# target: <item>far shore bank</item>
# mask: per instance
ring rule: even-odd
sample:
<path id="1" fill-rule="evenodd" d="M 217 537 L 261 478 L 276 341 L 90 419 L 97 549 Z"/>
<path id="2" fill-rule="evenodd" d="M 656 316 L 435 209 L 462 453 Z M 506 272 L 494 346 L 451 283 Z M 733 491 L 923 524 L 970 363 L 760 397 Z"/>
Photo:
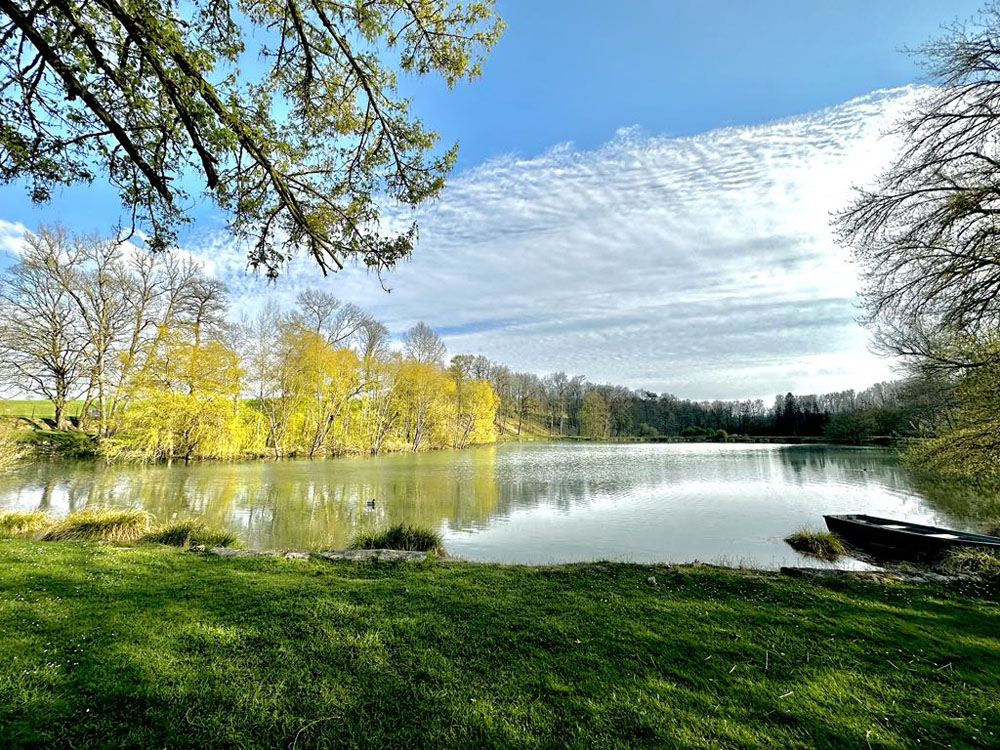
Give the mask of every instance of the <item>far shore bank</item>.
<path id="1" fill-rule="evenodd" d="M 890 436 L 882 436 L 859 440 L 840 440 L 817 436 L 727 435 L 723 438 L 710 435 L 680 436 L 622 436 L 600 437 L 548 434 L 534 432 L 524 434 L 506 433 L 491 443 L 443 448 L 425 448 L 419 452 L 437 452 L 525 442 L 549 442 L 627 444 L 760 444 L 787 445 L 827 445 L 896 448 L 912 444 L 915 439 Z M 58 430 L 40 420 L 7 417 L 16 421 L 22 428 L 22 442 L 28 446 L 28 460 L 77 459 L 98 459 L 102 457 L 96 436 L 74 427 Z M 158 463 L 230 463 L 234 461 L 287 460 L 310 458 L 305 455 L 292 454 L 275 457 L 271 452 L 228 459 L 199 458 L 186 461 L 183 457 L 153 462 Z M 341 453 L 317 455 L 311 460 L 320 460 L 371 455 L 352 451 L 346 451 Z M 408 454 L 411 450 L 386 450 L 376 456 Z M 117 462 L 137 462 L 119 458 Z"/>

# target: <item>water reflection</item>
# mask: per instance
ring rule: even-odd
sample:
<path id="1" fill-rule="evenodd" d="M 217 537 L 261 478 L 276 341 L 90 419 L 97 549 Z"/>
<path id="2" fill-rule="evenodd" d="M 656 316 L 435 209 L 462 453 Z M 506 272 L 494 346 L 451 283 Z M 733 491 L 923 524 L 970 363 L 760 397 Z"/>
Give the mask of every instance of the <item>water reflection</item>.
<path id="1" fill-rule="evenodd" d="M 403 521 L 442 529 L 449 549 L 467 558 L 516 562 L 548 562 L 602 558 L 675 561 L 696 559 L 769 566 L 802 562 L 780 539 L 797 526 L 822 526 L 822 513 L 863 512 L 962 528 L 973 528 L 984 518 L 1000 516 L 1000 498 L 979 488 L 923 477 L 900 467 L 892 451 L 825 446 L 673 444 L 631 445 L 547 443 L 486 447 L 460 451 L 350 459 L 180 466 L 108 466 L 85 462 L 34 464 L 0 479 L 0 507 L 44 510 L 57 515 L 91 506 L 141 506 L 161 520 L 193 516 L 237 531 L 250 546 L 288 548 L 342 546 L 360 528 Z"/>

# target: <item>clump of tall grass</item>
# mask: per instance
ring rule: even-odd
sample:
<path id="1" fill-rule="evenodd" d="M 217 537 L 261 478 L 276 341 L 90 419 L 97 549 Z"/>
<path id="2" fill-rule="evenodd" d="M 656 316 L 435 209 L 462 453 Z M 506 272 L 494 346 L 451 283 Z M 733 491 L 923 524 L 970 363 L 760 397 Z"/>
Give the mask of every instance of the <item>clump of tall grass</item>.
<path id="1" fill-rule="evenodd" d="M 197 545 L 203 545 L 207 547 L 231 547 L 236 546 L 239 540 L 236 534 L 228 531 L 209 527 L 201 521 L 191 519 L 175 521 L 165 524 L 151 530 L 142 537 L 142 541 L 178 547 L 187 547 Z"/>
<path id="2" fill-rule="evenodd" d="M 134 542 L 140 539 L 149 531 L 153 518 L 148 512 L 137 509 L 96 509 L 76 512 L 53 524 L 41 538 L 45 541 L 81 540 L 101 540 L 119 542 Z"/>
<path id="3" fill-rule="evenodd" d="M 829 561 L 833 561 L 846 554 L 846 548 L 838 536 L 828 531 L 819 531 L 803 528 L 786 537 L 784 541 L 797 551 L 801 553 Z"/>
<path id="4" fill-rule="evenodd" d="M 22 512 L 18 511 L 10 511 L 4 512 L 0 511 L 0 537 L 29 535 L 41 532 L 50 525 L 51 521 L 47 515 L 39 511 Z"/>
<path id="5" fill-rule="evenodd" d="M 981 533 L 992 536 L 996 536 L 1000 537 L 1000 518 L 993 518 L 985 521 L 981 524 Z"/>
<path id="6" fill-rule="evenodd" d="M 938 565 L 940 571 L 950 574 L 970 574 L 1000 580 L 1000 554 L 988 550 L 973 548 L 958 548 L 950 551 Z"/>
<path id="7" fill-rule="evenodd" d="M 445 553 L 442 538 L 440 534 L 432 530 L 407 524 L 397 524 L 387 528 L 359 532 L 350 540 L 349 547 L 353 549 L 391 549 L 396 550 L 433 552 L 440 555 Z"/>

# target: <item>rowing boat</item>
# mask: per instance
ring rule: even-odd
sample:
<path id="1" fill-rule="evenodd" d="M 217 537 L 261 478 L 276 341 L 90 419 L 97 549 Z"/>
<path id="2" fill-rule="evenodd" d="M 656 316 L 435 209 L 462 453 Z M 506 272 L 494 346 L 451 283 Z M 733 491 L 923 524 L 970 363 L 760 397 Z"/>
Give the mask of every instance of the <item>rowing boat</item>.
<path id="1" fill-rule="evenodd" d="M 836 534 L 849 544 L 877 554 L 903 559 L 924 560 L 936 559 L 956 548 L 975 548 L 1000 553 L 1000 537 L 941 528 L 860 514 L 824 515 L 829 531 Z"/>

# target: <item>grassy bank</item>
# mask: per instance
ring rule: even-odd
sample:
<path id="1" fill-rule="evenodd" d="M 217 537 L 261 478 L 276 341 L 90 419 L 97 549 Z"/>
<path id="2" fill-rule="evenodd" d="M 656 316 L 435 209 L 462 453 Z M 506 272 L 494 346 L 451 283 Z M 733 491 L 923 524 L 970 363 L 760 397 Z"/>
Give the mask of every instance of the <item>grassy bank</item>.
<path id="1" fill-rule="evenodd" d="M 1000 643 L 1000 608 L 987 592 L 903 584 L 885 586 L 855 581 L 817 582 L 707 568 L 671 569 L 620 564 L 532 568 L 450 563 L 388 565 L 210 558 L 170 548 L 5 540 L 0 541 L 0 746 L 341 747 L 936 747 L 991 747 L 997 744 Z"/>
<path id="2" fill-rule="evenodd" d="M 0 399 L 0 416 L 12 416 L 33 419 L 52 419 L 54 415 L 54 407 L 51 401 L 45 400 L 15 399 Z M 66 417 L 75 417 L 79 415 L 83 404 L 83 400 L 72 400 L 67 403 L 66 410 Z"/>

